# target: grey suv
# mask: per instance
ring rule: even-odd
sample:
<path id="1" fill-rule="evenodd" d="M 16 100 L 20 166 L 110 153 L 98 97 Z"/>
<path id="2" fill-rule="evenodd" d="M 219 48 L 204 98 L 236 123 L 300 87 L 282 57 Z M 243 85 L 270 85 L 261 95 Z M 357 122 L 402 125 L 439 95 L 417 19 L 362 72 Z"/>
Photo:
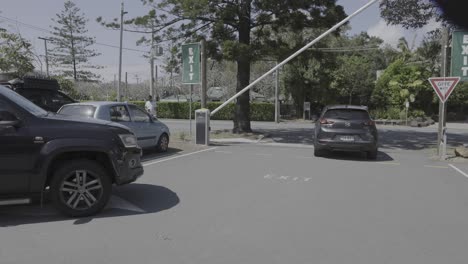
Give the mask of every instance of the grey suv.
<path id="1" fill-rule="evenodd" d="M 337 105 L 335 106 L 326 106 L 316 124 L 315 128 L 314 151 L 315 156 L 323 156 L 326 151 L 359 151 L 366 152 L 369 159 L 376 159 L 378 151 L 378 133 L 374 122 L 370 117 L 367 107 L 363 106 L 343 105 Z"/>

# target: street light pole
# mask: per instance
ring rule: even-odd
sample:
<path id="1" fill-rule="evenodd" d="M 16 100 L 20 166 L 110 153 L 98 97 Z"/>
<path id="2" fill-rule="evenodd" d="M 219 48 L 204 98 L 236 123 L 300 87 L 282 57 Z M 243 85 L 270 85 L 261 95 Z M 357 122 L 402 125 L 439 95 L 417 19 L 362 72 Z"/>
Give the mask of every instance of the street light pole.
<path id="1" fill-rule="evenodd" d="M 46 68 L 46 72 L 48 78 L 50 76 L 49 73 L 48 55 L 47 43 L 48 39 L 49 41 L 50 39 L 39 37 L 39 39 L 44 40 L 45 50 L 45 54 Z"/>
<path id="2" fill-rule="evenodd" d="M 121 6 L 120 26 L 120 38 L 119 57 L 119 70 L 118 75 L 117 94 L 117 101 L 121 101 L 121 87 L 122 69 L 122 55 L 123 35 L 123 15 L 128 13 L 124 11 L 124 4 L 122 1 Z"/>
<path id="3" fill-rule="evenodd" d="M 276 73 L 275 84 L 275 122 L 278 123 L 279 123 L 279 69 L 277 69 L 275 73 Z M 277 62 L 276 64 L 278 64 Z"/>
<path id="4" fill-rule="evenodd" d="M 207 84 L 207 60 L 206 47 L 206 43 L 205 39 L 202 39 L 201 42 L 201 92 L 201 108 L 206 108 L 206 104 Z"/>
<path id="5" fill-rule="evenodd" d="M 152 28 L 151 38 L 151 42 L 150 61 L 150 94 L 154 100 L 155 97 L 154 94 L 154 57 L 155 53 L 154 40 L 154 28 Z"/>

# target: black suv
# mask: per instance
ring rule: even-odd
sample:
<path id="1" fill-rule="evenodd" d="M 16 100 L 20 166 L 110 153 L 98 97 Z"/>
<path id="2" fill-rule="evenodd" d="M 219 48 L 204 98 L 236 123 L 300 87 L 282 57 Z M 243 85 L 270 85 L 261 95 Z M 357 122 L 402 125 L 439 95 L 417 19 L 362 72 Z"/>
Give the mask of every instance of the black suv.
<path id="1" fill-rule="evenodd" d="M 363 106 L 340 105 L 334 106 L 326 106 L 316 124 L 315 129 L 314 152 L 315 156 L 323 156 L 325 151 L 335 150 L 340 151 L 361 151 L 366 152 L 369 159 L 376 159 L 378 151 L 378 134 L 375 123 L 370 117 L 367 107 Z"/>
<path id="2" fill-rule="evenodd" d="M 135 136 L 127 127 L 114 123 L 93 119 L 84 119 L 74 118 L 48 112 L 32 103 L 17 93 L 0 85 L 0 205 L 7 205 L 29 203 L 36 197 L 43 197 L 47 193 L 58 210 L 67 215 L 80 217 L 94 214 L 102 210 L 109 200 L 112 184 L 120 185 L 132 182 L 143 174 L 143 168 L 140 162 L 141 150 L 138 146 Z"/>
<path id="3" fill-rule="evenodd" d="M 63 105 L 78 102 L 73 99 L 64 93 L 60 91 L 60 87 L 58 81 L 54 79 L 44 79 L 33 77 L 25 77 L 22 79 L 15 79 L 9 82 L 1 83 L 4 85 L 12 89 L 35 104 L 47 111 L 53 112 L 57 112 Z"/>

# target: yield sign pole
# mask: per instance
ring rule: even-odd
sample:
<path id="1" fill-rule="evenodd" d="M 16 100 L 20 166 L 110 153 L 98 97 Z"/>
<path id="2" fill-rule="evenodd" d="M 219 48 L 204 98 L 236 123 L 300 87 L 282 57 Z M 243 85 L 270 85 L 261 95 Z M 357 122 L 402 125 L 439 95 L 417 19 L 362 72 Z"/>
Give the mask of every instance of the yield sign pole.
<path id="1" fill-rule="evenodd" d="M 438 97 L 439 97 L 442 109 L 445 109 L 445 102 L 446 102 L 456 86 L 460 80 L 460 77 L 441 77 L 439 78 L 429 78 L 429 82 L 430 82 Z M 446 151 L 446 129 L 444 124 L 445 118 L 445 111 L 441 111 L 439 118 L 439 128 L 442 124 L 442 131 L 439 130 L 439 135 L 438 137 L 440 142 L 438 142 L 438 152 L 441 159 L 445 159 Z"/>

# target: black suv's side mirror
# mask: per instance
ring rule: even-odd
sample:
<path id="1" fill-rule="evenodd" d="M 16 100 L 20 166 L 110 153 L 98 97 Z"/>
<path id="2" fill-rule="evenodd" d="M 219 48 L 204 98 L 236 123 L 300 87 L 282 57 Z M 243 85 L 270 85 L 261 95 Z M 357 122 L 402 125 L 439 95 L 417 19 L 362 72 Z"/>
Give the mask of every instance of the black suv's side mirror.
<path id="1" fill-rule="evenodd" d="M 21 121 L 13 114 L 7 111 L 0 111 L 0 126 L 5 127 L 10 127 L 8 126 L 16 127 L 20 125 Z"/>

